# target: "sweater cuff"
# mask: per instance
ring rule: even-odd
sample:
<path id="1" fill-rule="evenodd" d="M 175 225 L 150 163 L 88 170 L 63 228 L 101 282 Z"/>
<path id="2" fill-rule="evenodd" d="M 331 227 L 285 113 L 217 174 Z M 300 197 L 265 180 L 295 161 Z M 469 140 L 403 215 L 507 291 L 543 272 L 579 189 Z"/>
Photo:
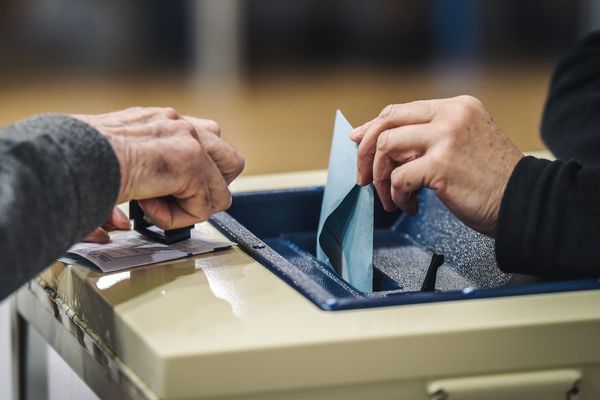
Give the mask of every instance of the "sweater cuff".
<path id="1" fill-rule="evenodd" d="M 545 172 L 551 161 L 537 158 L 527 155 L 518 162 L 509 180 L 502 199 L 499 212 L 496 235 L 496 258 L 500 269 L 505 272 L 516 273 L 534 274 L 539 273 L 538 269 L 539 264 L 534 258 L 535 229 L 538 223 L 539 213 L 532 211 L 537 207 L 532 201 L 540 198 L 536 193 L 544 189 L 540 187 L 541 177 Z"/>
<path id="2" fill-rule="evenodd" d="M 27 137 L 27 132 L 45 132 L 56 143 L 62 154 L 61 159 L 56 161 L 66 163 L 72 181 L 65 183 L 74 186 L 77 199 L 73 217 L 77 219 L 81 228 L 90 231 L 103 222 L 110 214 L 112 208 L 117 200 L 120 186 L 120 169 L 118 160 L 111 145 L 107 139 L 94 128 L 80 120 L 64 115 L 52 114 L 36 116 L 16 124 L 23 135 Z M 32 126 L 37 129 L 28 130 L 26 126 Z"/>

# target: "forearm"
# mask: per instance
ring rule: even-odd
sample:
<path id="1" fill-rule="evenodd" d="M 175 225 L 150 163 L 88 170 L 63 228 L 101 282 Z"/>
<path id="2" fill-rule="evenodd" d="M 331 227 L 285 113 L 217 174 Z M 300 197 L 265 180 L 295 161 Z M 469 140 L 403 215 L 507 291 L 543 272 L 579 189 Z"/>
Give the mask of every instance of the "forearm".
<path id="1" fill-rule="evenodd" d="M 57 115 L 37 116 L 0 130 L 0 300 L 21 285 L 62 254 L 69 246 L 78 241 L 103 222 L 117 198 L 120 176 L 118 162 L 110 145 L 95 129 L 75 119 Z"/>
<path id="2" fill-rule="evenodd" d="M 496 248 L 498 263 L 501 269 L 508 272 L 564 277 L 579 277 L 600 276 L 600 208 L 600 167 L 583 167 L 576 162 L 550 161 L 527 157 L 518 163 L 508 183 L 501 205 L 497 229 Z"/>
<path id="3" fill-rule="evenodd" d="M 592 165 L 600 163 L 600 111 L 600 30 L 587 36 L 569 53 L 560 61 L 554 72 L 542 120 L 541 132 L 543 140 L 552 152 L 559 158 L 565 160 L 574 159 L 585 165 Z"/>

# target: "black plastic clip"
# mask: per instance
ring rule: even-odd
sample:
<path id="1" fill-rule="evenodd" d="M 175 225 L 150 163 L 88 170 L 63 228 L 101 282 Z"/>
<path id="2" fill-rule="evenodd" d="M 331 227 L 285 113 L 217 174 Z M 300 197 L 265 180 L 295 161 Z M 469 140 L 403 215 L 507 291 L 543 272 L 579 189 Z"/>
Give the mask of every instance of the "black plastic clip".
<path id="1" fill-rule="evenodd" d="M 134 229 L 145 236 L 157 242 L 165 244 L 171 244 L 176 243 L 191 237 L 191 231 L 194 227 L 193 225 L 181 228 L 170 230 L 163 230 L 157 227 L 146 218 L 143 211 L 136 200 L 131 200 L 129 204 L 129 218 L 134 220 Z"/>
<path id="2" fill-rule="evenodd" d="M 435 285 L 437 277 L 437 272 L 439 268 L 444 262 L 444 256 L 439 254 L 433 254 L 433 255 L 420 291 L 435 291 Z"/>

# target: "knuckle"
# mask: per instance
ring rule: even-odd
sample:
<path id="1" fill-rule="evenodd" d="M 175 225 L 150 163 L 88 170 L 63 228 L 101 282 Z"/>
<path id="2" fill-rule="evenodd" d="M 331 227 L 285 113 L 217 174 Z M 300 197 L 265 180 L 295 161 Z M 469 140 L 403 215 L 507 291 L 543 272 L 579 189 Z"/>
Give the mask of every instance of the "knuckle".
<path id="1" fill-rule="evenodd" d="M 192 136 L 195 132 L 195 129 L 193 125 L 189 122 L 183 119 L 178 119 L 171 122 L 170 123 L 171 129 L 176 133 L 183 133 L 192 134 Z"/>
<path id="2" fill-rule="evenodd" d="M 180 118 L 180 115 L 174 108 L 170 107 L 164 107 L 160 109 L 159 113 L 168 119 L 177 120 Z"/>
<path id="3" fill-rule="evenodd" d="M 125 112 L 138 114 L 143 112 L 144 110 L 144 108 L 139 106 L 132 106 L 134 107 L 130 107 L 124 110 Z"/>
<path id="4" fill-rule="evenodd" d="M 404 174 L 404 173 L 401 168 L 397 168 L 392 171 L 392 172 L 390 177 L 392 190 L 393 189 L 397 191 L 403 190 L 402 189 L 402 185 Z"/>
<path id="5" fill-rule="evenodd" d="M 441 131 L 442 134 L 451 139 L 459 136 L 465 133 L 474 122 L 481 116 L 484 111 L 482 103 L 475 97 L 468 95 L 463 95 L 455 98 L 447 105 L 450 115 L 445 121 L 444 127 Z"/>
<path id="6" fill-rule="evenodd" d="M 459 100 L 469 107 L 478 108 L 482 107 L 482 105 L 481 101 L 477 98 L 473 96 L 469 95 L 462 95 L 458 97 Z"/>
<path id="7" fill-rule="evenodd" d="M 212 120 L 208 119 L 210 120 L 206 120 L 207 131 L 208 129 L 209 131 L 217 136 L 221 136 L 221 128 L 219 124 L 216 121 Z"/>
<path id="8" fill-rule="evenodd" d="M 377 151 L 382 153 L 385 154 L 389 151 L 389 139 L 390 133 L 387 131 L 383 131 L 385 132 L 381 133 L 377 140 L 377 144 L 376 147 Z"/>
<path id="9" fill-rule="evenodd" d="M 227 195 L 222 198 L 217 209 L 219 211 L 227 210 L 231 206 L 232 202 L 232 198 L 231 194 L 227 193 Z"/>
<path id="10" fill-rule="evenodd" d="M 240 174 L 244 170 L 246 161 L 239 151 L 235 150 L 235 168 L 236 176 Z"/>
<path id="11" fill-rule="evenodd" d="M 459 114 L 465 119 L 469 119 L 476 115 L 480 113 L 483 107 L 480 101 L 476 98 L 472 96 L 468 95 L 458 96 Z"/>
<path id="12" fill-rule="evenodd" d="M 411 193 L 421 188 L 422 182 L 416 180 L 408 175 L 405 170 L 401 168 L 398 168 L 392 172 L 392 188 L 394 192 L 402 193 L 406 194 Z"/>
<path id="13" fill-rule="evenodd" d="M 379 115 L 380 118 L 385 119 L 389 118 L 394 112 L 396 108 L 396 105 L 394 104 L 390 104 L 384 107 Z"/>

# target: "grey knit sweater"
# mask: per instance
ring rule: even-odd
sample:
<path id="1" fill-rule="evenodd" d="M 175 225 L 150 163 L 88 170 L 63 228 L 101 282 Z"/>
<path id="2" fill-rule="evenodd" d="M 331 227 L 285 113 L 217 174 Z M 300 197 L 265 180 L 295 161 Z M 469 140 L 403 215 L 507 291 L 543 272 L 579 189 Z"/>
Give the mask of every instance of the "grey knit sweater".
<path id="1" fill-rule="evenodd" d="M 117 199 L 120 181 L 120 174 L 118 161 L 108 141 L 97 131 L 81 121 L 63 115 L 41 115 L 0 129 L 0 300 L 33 277 L 57 258 L 68 248 L 105 221 Z"/>

